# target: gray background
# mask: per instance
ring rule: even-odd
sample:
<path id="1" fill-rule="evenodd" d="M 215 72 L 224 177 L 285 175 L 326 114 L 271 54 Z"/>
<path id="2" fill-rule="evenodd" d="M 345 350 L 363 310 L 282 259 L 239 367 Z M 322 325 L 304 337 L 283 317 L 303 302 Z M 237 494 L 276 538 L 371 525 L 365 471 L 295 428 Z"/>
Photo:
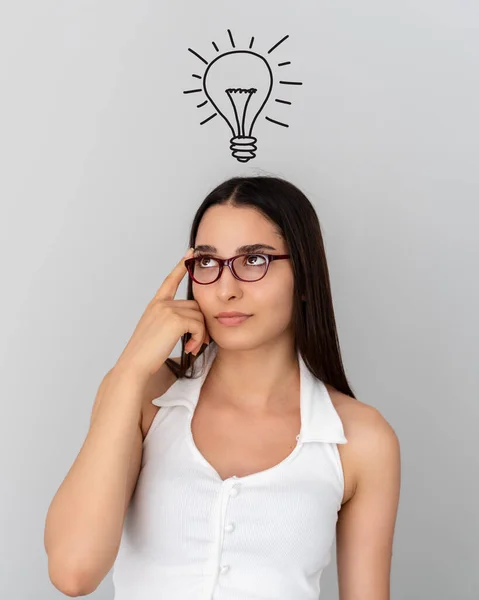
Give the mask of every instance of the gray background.
<path id="1" fill-rule="evenodd" d="M 52 2 L 3 2 L 0 14 L 0 117 L 1 395 L 0 598 L 44 600 L 63 597 L 49 582 L 43 542 L 44 520 L 49 503 L 77 454 L 87 432 L 91 407 L 100 380 L 118 357 L 152 295 L 185 250 L 191 218 L 207 191 L 229 175 L 266 173 L 283 176 L 300 186 L 315 204 L 324 232 L 346 373 L 359 399 L 377 407 L 396 430 L 402 446 L 403 483 L 393 552 L 392 599 L 478 600 L 479 530 L 477 517 L 478 331 L 478 255 L 479 129 L 478 124 L 479 10 L 476 1 L 406 0 L 394 3 L 379 1 L 146 2 Z M 227 50 L 230 27 L 238 46 L 247 44 L 252 34 L 263 53 L 287 33 L 291 37 L 274 52 L 276 61 L 292 61 L 287 74 L 305 85 L 281 92 L 293 105 L 269 104 L 264 114 L 290 124 L 288 130 L 260 118 L 255 131 L 258 138 L 258 158 L 244 166 L 230 157 L 227 125 L 218 117 L 200 127 L 209 109 L 197 109 L 195 99 L 183 94 L 202 65 L 186 48 L 213 56 L 212 40 Z M 322 599 L 338 597 L 334 559 L 324 574 Z M 97 600 L 112 598 L 111 573 L 93 595 Z"/>

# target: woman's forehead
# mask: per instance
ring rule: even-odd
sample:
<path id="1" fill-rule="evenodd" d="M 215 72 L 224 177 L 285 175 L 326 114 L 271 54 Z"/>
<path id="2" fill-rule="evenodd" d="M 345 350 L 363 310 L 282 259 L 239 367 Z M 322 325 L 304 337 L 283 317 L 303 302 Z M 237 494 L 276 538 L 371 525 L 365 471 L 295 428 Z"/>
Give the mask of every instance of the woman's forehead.
<path id="1" fill-rule="evenodd" d="M 281 241 L 274 224 L 256 209 L 248 207 L 234 207 L 230 205 L 215 205 L 207 210 L 201 219 L 198 229 L 195 246 L 207 244 L 216 247 L 218 251 L 225 249 L 234 250 L 246 244 L 252 244 L 263 243 L 277 249 Z"/>

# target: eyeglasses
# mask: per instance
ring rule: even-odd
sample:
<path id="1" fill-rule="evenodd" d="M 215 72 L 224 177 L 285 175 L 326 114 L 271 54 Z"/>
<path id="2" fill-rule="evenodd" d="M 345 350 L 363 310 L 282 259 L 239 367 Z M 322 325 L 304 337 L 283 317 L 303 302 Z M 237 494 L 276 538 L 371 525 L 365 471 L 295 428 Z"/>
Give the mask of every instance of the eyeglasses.
<path id="1" fill-rule="evenodd" d="M 236 279 L 246 282 L 253 282 L 258 281 L 265 276 L 272 261 L 290 258 L 289 254 L 278 255 L 264 254 L 242 254 L 226 259 L 215 258 L 208 255 L 202 255 L 184 260 L 184 263 L 190 276 L 196 283 L 204 285 L 213 283 L 219 279 L 223 271 L 224 265 L 228 266 L 231 272 Z"/>

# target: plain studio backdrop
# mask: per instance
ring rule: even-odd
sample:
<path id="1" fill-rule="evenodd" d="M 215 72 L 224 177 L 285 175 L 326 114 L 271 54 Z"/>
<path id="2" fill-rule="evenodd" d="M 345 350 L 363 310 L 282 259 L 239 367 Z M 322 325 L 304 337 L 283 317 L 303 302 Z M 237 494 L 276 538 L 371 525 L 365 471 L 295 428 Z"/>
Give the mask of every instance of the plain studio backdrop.
<path id="1" fill-rule="evenodd" d="M 331 274 L 334 303 L 346 372 L 359 400 L 376 406 L 395 429 L 401 442 L 403 482 L 394 543 L 391 597 L 395 600 L 477 600 L 479 594 L 478 451 L 479 155 L 479 8 L 475 1 L 413 0 L 391 3 L 378 0 L 197 2 L 109 1 L 57 2 L 3 2 L 0 14 L 0 203 L 1 297 L 0 328 L 1 394 L 0 598 L 12 600 L 52 600 L 63 596 L 49 582 L 43 540 L 44 520 L 49 503 L 79 451 L 88 429 L 91 407 L 102 376 L 114 365 L 151 297 L 185 251 L 191 218 L 207 192 L 223 179 L 238 174 L 271 174 L 291 180 L 311 198 L 321 221 Z M 202 93 L 183 93 L 198 86 L 206 65 L 188 47 L 210 62 L 218 49 L 248 48 L 254 36 L 254 49 L 271 63 L 274 79 L 271 97 L 256 122 L 257 156 L 245 164 L 231 156 L 229 127 L 219 115 L 201 125 L 214 111 Z M 323 576 L 322 599 L 337 599 L 335 553 Z M 111 572 L 92 596 L 98 600 L 112 598 Z M 185 298 L 186 279 L 177 297 Z M 303 85 L 280 84 L 281 80 L 297 81 Z"/>

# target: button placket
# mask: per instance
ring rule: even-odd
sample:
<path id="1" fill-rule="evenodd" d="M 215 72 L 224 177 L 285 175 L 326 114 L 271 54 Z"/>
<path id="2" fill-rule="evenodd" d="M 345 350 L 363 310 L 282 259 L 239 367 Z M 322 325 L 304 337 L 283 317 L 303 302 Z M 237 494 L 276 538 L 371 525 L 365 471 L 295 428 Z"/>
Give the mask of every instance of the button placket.
<path id="1" fill-rule="evenodd" d="M 229 490 L 229 494 L 230 498 L 236 498 L 239 493 L 239 483 L 234 483 Z M 235 526 L 233 522 L 229 522 L 224 525 L 224 532 L 230 533 L 234 530 Z M 231 566 L 229 564 L 225 564 L 220 567 L 220 574 L 224 575 L 230 570 Z M 232 476 L 232 480 L 237 480 L 237 476 Z"/>
<path id="2" fill-rule="evenodd" d="M 224 539 L 225 534 L 229 534 L 234 530 L 236 526 L 234 522 L 227 519 L 228 504 L 232 499 L 237 497 L 240 492 L 240 483 L 236 481 L 238 477 L 233 475 L 232 477 L 223 481 L 221 487 L 222 487 L 221 494 L 222 498 L 220 511 L 221 527 L 222 534 L 218 542 L 216 560 L 217 560 L 216 577 L 221 577 L 230 571 L 232 565 L 223 563 Z M 213 594 L 215 586 L 215 581 L 213 581 L 210 593 Z"/>
<path id="3" fill-rule="evenodd" d="M 239 495 L 240 491 L 240 484 L 235 481 L 239 478 L 233 475 L 231 479 L 235 482 L 231 486 L 229 490 L 229 495 L 230 499 L 235 498 Z M 232 533 L 235 528 L 235 523 L 229 520 L 224 526 L 224 532 L 228 533 Z M 231 565 L 227 564 L 224 564 L 219 567 L 219 573 L 222 575 L 226 574 L 231 568 Z"/>

